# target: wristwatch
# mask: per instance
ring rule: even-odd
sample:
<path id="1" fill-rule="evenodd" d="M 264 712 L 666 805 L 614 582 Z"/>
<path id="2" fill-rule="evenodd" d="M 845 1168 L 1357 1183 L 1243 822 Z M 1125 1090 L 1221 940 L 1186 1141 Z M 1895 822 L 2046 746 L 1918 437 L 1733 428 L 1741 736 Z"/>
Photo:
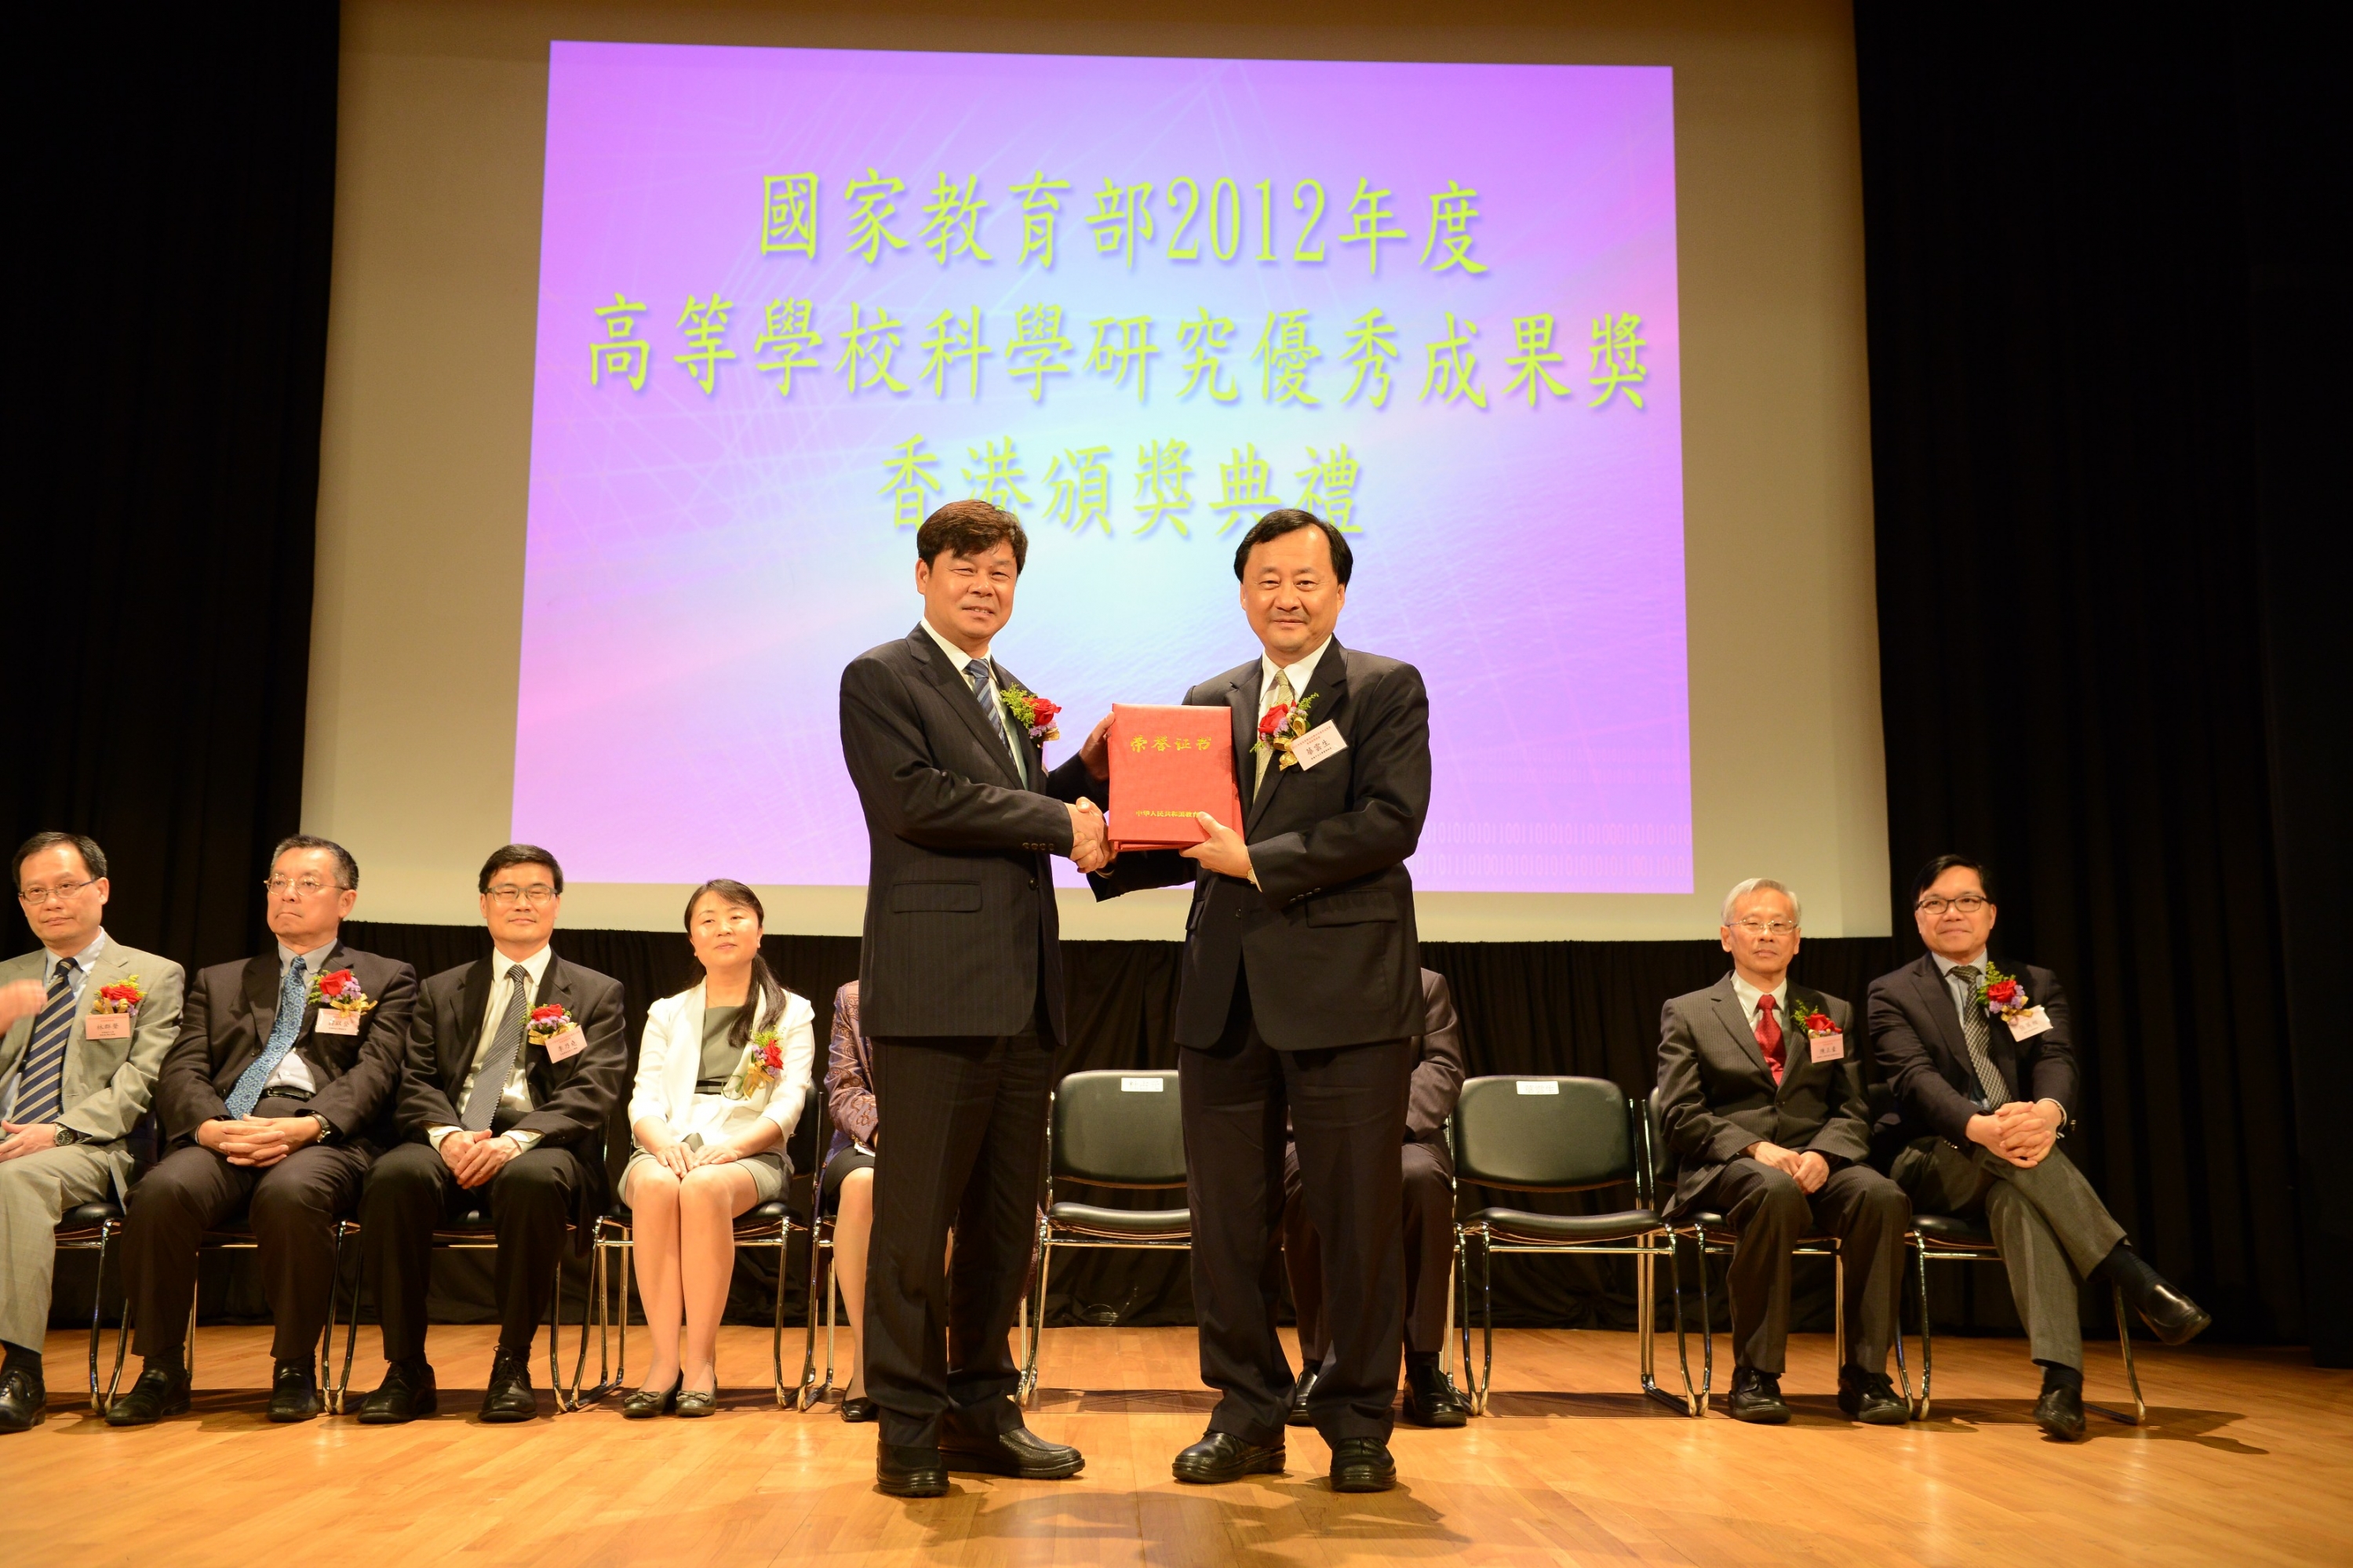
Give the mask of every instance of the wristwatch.
<path id="1" fill-rule="evenodd" d="M 84 1142 L 84 1136 L 75 1130 L 62 1123 L 58 1123 L 53 1142 L 56 1146 L 70 1146 Z"/>
<path id="2" fill-rule="evenodd" d="M 336 1136 L 336 1131 L 332 1122 L 321 1113 L 314 1111 L 305 1113 L 318 1123 L 319 1131 L 315 1142 L 322 1145 L 332 1143 Z"/>

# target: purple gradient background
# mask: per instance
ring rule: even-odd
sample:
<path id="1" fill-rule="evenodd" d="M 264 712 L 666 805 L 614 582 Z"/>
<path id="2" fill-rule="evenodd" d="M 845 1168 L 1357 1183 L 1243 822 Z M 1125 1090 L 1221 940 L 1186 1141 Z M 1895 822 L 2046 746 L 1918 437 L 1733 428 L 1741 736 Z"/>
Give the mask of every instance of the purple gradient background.
<path id="1" fill-rule="evenodd" d="M 1058 763 L 1112 700 L 1162 701 L 1255 654 L 1210 501 L 1230 448 L 1254 441 L 1282 499 L 1296 499 L 1306 447 L 1348 443 L 1363 468 L 1344 642 L 1418 664 L 1430 688 L 1436 784 L 1414 876 L 1425 890 L 1688 893 L 1692 881 L 1671 71 L 1663 68 L 1419 65 L 926 54 L 555 43 L 551 73 L 512 831 L 555 848 L 578 880 L 857 885 L 866 879 L 864 829 L 838 742 L 838 672 L 852 656 L 915 625 L 912 540 L 879 494 L 889 448 L 922 435 L 953 498 L 968 447 L 1011 437 L 1029 476 L 1030 556 L 998 660 L 1067 710 Z M 1060 303 L 1077 355 L 1098 315 L 1155 317 L 1149 402 L 1083 374 L 1058 379 L 1039 406 L 1001 370 L 1018 305 Z M 1167 182 L 1233 177 L 1245 197 L 1240 258 L 1217 262 L 1198 220 L 1198 263 L 1171 261 Z M 1310 311 L 1320 408 L 1267 408 L 1250 354 L 1269 310 Z M 940 265 L 918 246 L 923 202 L 940 173 L 979 175 L 990 264 Z M 1191 444 L 1191 533 L 1131 534 L 1136 446 L 1173 437 Z M 852 300 L 908 321 L 896 369 L 909 394 L 849 396 L 833 367 Z M 982 396 L 939 399 L 920 381 L 922 329 L 944 308 L 987 316 Z M 1606 310 L 1641 316 L 1646 407 L 1587 407 L 1590 318 Z M 788 402 L 750 367 L 766 301 L 815 300 L 823 374 L 801 373 Z M 1113 447 L 1111 535 L 1046 521 L 1053 455 L 1092 444 Z M 1084 219 L 1104 178 L 1155 182 L 1158 234 L 1132 268 L 1096 254 Z M 821 178 L 819 258 L 760 254 L 762 177 L 815 169 Z M 1234 321 L 1235 405 L 1182 401 L 1176 323 L 1206 307 Z M 1450 311 L 1476 321 L 1485 411 L 1419 402 L 1427 344 Z M 598 304 L 641 300 L 654 361 L 643 392 L 588 382 Z M 871 164 L 906 183 L 893 227 L 910 245 L 871 268 L 849 253 L 846 185 Z M 1399 331 L 1388 407 L 1345 405 L 1344 324 L 1377 304 Z M 1430 194 L 1453 179 L 1480 192 L 1476 277 L 1419 267 Z M 715 397 L 674 363 L 681 307 L 716 289 L 737 303 Z M 1505 398 L 1514 315 L 1552 312 L 1568 399 Z M 1039 169 L 1068 181 L 1054 268 L 1023 267 L 1017 184 Z M 1338 237 L 1359 175 L 1388 187 L 1408 240 L 1385 246 L 1377 278 Z M 1293 262 L 1292 184 L 1312 175 L 1329 192 L 1323 266 Z M 1279 264 L 1258 264 L 1256 180 L 1275 179 Z"/>

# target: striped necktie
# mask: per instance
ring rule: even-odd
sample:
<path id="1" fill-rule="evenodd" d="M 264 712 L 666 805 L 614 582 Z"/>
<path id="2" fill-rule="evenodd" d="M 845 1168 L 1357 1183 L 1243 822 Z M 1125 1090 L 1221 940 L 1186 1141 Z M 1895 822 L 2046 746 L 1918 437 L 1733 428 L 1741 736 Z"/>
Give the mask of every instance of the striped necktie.
<path id="1" fill-rule="evenodd" d="M 1271 712 L 1276 708 L 1294 704 L 1295 693 L 1286 670 L 1278 669 L 1271 701 L 1265 711 Z M 1278 753 L 1270 741 L 1259 751 L 1253 794 L 1262 787 Z"/>
<path id="2" fill-rule="evenodd" d="M 522 964 L 513 964 L 509 971 L 512 993 L 495 1032 L 484 1049 L 461 1116 L 461 1124 L 467 1131 L 482 1131 L 492 1127 L 497 1109 L 518 1062 L 524 1059 L 524 1033 L 529 1004 L 529 972 Z"/>
<path id="3" fill-rule="evenodd" d="M 1977 965 L 1962 964 L 1955 966 L 1950 973 L 1966 984 L 1969 994 L 1960 1006 L 1960 1016 L 1966 1042 L 1974 1072 L 1981 1087 L 1989 1112 L 2010 1101 L 2013 1097 L 1989 1052 L 1989 1030 L 1986 1014 L 1976 994 L 1981 972 Z"/>
<path id="4" fill-rule="evenodd" d="M 307 1010 L 306 961 L 298 955 L 290 965 L 282 982 L 273 1028 L 263 1051 L 241 1073 L 225 1104 L 228 1119 L 239 1120 L 250 1115 L 271 1075 L 291 1049 Z"/>
<path id="5" fill-rule="evenodd" d="M 991 696 L 992 669 L 985 661 L 975 658 L 968 661 L 965 669 L 986 720 L 1004 738 L 1014 763 L 1017 776 L 1026 777 L 1022 755 L 1015 744 L 1007 716 Z"/>
<path id="6" fill-rule="evenodd" d="M 14 1121 L 34 1125 L 57 1122 L 62 1111 L 62 1071 L 66 1049 L 71 1035 L 76 999 L 72 980 L 79 966 L 71 957 L 58 960 L 43 1006 L 36 1019 L 18 1086 Z"/>

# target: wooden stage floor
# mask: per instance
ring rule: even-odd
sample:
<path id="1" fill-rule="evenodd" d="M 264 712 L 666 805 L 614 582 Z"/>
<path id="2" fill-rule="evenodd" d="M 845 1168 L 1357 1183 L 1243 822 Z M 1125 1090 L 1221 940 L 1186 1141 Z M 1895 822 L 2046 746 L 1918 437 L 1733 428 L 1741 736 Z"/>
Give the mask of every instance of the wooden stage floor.
<path id="1" fill-rule="evenodd" d="M 0 1437 L 0 1512 L 13 1561 L 51 1563 L 608 1564 L 1406 1563 L 2353 1563 L 2353 1373 L 2314 1371 L 2301 1351 L 2147 1347 L 2139 1360 L 2151 1425 L 2137 1430 L 2094 1416 L 2092 1438 L 2075 1447 L 2046 1442 L 2027 1419 L 2035 1385 L 2021 1341 L 1940 1341 L 1934 1418 L 1904 1429 L 1856 1428 L 1837 1415 L 1827 1337 L 1798 1340 L 1786 1384 L 1799 1415 L 1780 1430 L 1678 1416 L 1634 1394 L 1632 1335 L 1538 1331 L 1499 1333 L 1494 1413 L 1456 1432 L 1398 1429 L 1398 1489 L 1378 1497 L 1335 1497 L 1324 1483 L 1325 1447 L 1311 1432 L 1292 1434 L 1288 1475 L 1206 1489 L 1173 1482 L 1168 1459 L 1201 1431 L 1211 1398 L 1198 1384 L 1190 1329 L 1071 1329 L 1048 1335 L 1036 1429 L 1084 1448 L 1089 1468 L 1076 1481 L 1026 1483 L 957 1475 L 945 1499 L 906 1504 L 871 1489 L 874 1428 L 776 1410 L 766 1389 L 733 1389 L 712 1419 L 623 1423 L 613 1405 L 510 1428 L 473 1420 L 495 1331 L 486 1326 L 433 1330 L 444 1414 L 405 1428 L 363 1428 L 346 1417 L 281 1428 L 266 1424 L 267 1330 L 221 1327 L 199 1331 L 195 1414 L 147 1430 L 110 1430 L 79 1398 L 83 1339 L 50 1335 L 51 1416 L 32 1433 Z M 739 1384 L 765 1373 L 765 1332 L 730 1327 L 722 1341 L 722 1378 Z M 2092 1347 L 2092 1396 L 2123 1394 L 2116 1347 Z M 381 1373 L 364 1331 L 355 1390 Z"/>

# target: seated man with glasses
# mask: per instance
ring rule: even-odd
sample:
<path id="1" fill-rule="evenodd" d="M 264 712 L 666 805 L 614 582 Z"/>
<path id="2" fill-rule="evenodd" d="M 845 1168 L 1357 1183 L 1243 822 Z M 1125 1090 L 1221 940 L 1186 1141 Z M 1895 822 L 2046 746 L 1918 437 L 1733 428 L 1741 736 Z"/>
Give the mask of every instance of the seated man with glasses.
<path id="1" fill-rule="evenodd" d="M 177 1038 L 161 1067 L 155 1106 L 169 1152 L 130 1194 L 125 1269 L 142 1374 L 105 1413 L 110 1425 L 139 1426 L 190 1409 L 185 1349 L 199 1245 L 206 1232 L 246 1212 L 274 1326 L 270 1421 L 299 1422 L 319 1415 L 318 1352 L 335 1285 L 335 1224 L 354 1210 L 373 1156 L 392 1142 L 389 1112 L 418 982 L 410 965 L 344 946 L 339 933 L 357 900 L 358 867 L 347 850 L 327 839 L 299 834 L 277 845 L 265 887 L 271 950 L 200 971 L 188 991 Z"/>
<path id="2" fill-rule="evenodd" d="M 1872 984 L 1867 1005 L 1873 1050 L 1896 1101 L 1877 1132 L 1882 1148 L 1896 1147 L 1890 1173 L 1921 1213 L 1986 1217 L 2010 1277 L 2015 1305 L 2044 1376 L 2034 1419 L 2052 1436 L 2073 1441 L 2084 1436 L 2078 1287 L 2094 1276 L 2113 1279 L 2162 1342 L 2178 1346 L 2202 1331 L 2211 1319 L 2140 1259 L 2083 1174 L 2057 1146 L 2079 1098 L 2068 1005 L 2053 972 L 2021 962 L 1996 962 L 1988 944 L 1997 916 L 1990 874 L 1981 863 L 1949 853 L 1931 860 L 1915 878 L 1914 912 L 1926 955 Z"/>
<path id="3" fill-rule="evenodd" d="M 408 1030 L 396 1113 L 405 1142 L 382 1156 L 370 1173 L 362 1204 L 364 1254 L 380 1312 L 386 1377 L 359 1407 L 363 1424 L 399 1424 L 437 1410 L 434 1370 L 425 1358 L 426 1307 L 434 1231 L 457 1210 L 486 1204 L 496 1239 L 495 1285 L 502 1325 L 480 1415 L 485 1423 L 528 1422 L 537 1412 L 528 1363 L 536 1331 L 549 1310 L 567 1225 L 582 1238 L 607 1202 L 605 1141 L 628 1070 L 620 982 L 555 956 L 548 944 L 559 910 L 564 875 L 552 853 L 513 843 L 491 854 L 477 879 L 494 953 L 426 979 Z"/>
<path id="4" fill-rule="evenodd" d="M 17 895 L 39 949 L 0 964 L 0 1433 L 25 1431 L 43 1419 L 47 1403 L 41 1355 L 49 1312 L 57 1226 L 67 1210 L 121 1193 L 133 1168 L 128 1137 L 149 1106 L 157 1071 L 177 1027 L 185 974 L 177 963 L 114 942 L 100 924 L 111 889 L 102 849 L 87 837 L 44 831 L 17 848 L 11 867 Z"/>
<path id="5" fill-rule="evenodd" d="M 1668 1217 L 1719 1211 L 1737 1234 L 1728 1279 L 1736 1363 L 1727 1407 L 1736 1420 L 1785 1424 L 1791 1414 L 1779 1391 L 1788 1330 L 1792 1246 L 1810 1233 L 1836 1236 L 1845 1265 L 1845 1364 L 1839 1369 L 1838 1405 L 1852 1419 L 1870 1425 L 1904 1425 L 1910 1413 L 1884 1371 L 1897 1324 L 1908 1208 L 1901 1190 L 1868 1163 L 1870 1119 L 1850 1003 L 1790 983 L 1787 973 L 1800 946 L 1800 906 L 1795 894 L 1779 881 L 1754 878 L 1736 885 L 1724 900 L 1720 939 L 1735 967 L 1715 986 L 1673 998 L 1663 1009 L 1655 1105 L 1662 1133 L 1681 1162 Z"/>

